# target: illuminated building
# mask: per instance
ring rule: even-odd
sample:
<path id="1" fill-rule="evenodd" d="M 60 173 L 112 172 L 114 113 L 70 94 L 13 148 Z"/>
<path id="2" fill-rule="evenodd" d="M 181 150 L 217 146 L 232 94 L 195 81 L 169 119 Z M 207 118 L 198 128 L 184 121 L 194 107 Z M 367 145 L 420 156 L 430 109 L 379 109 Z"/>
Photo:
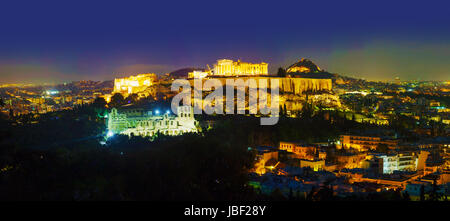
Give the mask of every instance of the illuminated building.
<path id="1" fill-rule="evenodd" d="M 440 106 L 440 102 L 433 100 L 432 100 L 429 102 L 429 106 L 432 107 L 439 107 Z"/>
<path id="2" fill-rule="evenodd" d="M 378 146 L 382 144 L 387 145 L 389 149 L 394 149 L 397 147 L 398 141 L 394 140 L 386 140 L 382 139 L 379 137 L 361 136 L 347 135 L 341 135 L 340 138 L 341 146 L 337 146 L 338 149 L 343 148 L 347 149 L 351 148 L 359 150 L 359 151 L 376 150 Z"/>
<path id="3" fill-rule="evenodd" d="M 130 136 L 138 136 L 151 137 L 159 133 L 167 135 L 179 135 L 190 132 L 197 132 L 197 122 L 194 118 L 193 113 L 193 108 L 190 106 L 180 106 L 177 110 L 177 115 L 171 115 L 169 110 L 163 113 L 159 110 L 154 110 L 154 112 L 150 110 L 146 110 L 142 108 L 129 108 L 125 106 L 120 110 L 115 109 L 114 107 L 108 115 L 108 133 L 117 134 L 124 134 Z"/>
<path id="4" fill-rule="evenodd" d="M 146 73 L 148 74 L 139 74 L 139 75 L 122 78 L 116 78 L 114 81 L 114 87 L 113 94 L 116 93 L 120 93 L 125 96 L 127 96 L 130 94 L 137 93 L 145 91 L 148 87 L 152 86 L 156 80 L 156 75 L 151 73 Z"/>
<path id="5" fill-rule="evenodd" d="M 200 78 L 204 78 L 208 76 L 209 74 L 210 76 L 210 72 L 206 71 L 199 71 L 195 70 L 193 71 L 188 73 L 188 78 L 196 78 L 196 79 Z"/>
<path id="6" fill-rule="evenodd" d="M 360 153 L 354 154 L 350 153 L 346 153 L 341 155 L 341 154 L 336 156 L 336 160 L 339 169 L 347 168 L 348 169 L 358 168 L 362 168 L 365 162 L 364 161 L 366 158 L 367 154 L 365 153 Z"/>
<path id="7" fill-rule="evenodd" d="M 83 99 L 76 99 L 76 100 L 75 104 L 79 105 L 83 105 Z"/>
<path id="8" fill-rule="evenodd" d="M 108 104 L 111 100 L 112 95 L 110 94 L 106 94 L 102 96 L 105 100 Z"/>
<path id="9" fill-rule="evenodd" d="M 258 64 L 249 63 L 245 62 L 241 62 L 239 59 L 236 63 L 232 60 L 224 59 L 219 59 L 221 60 L 217 60 L 217 62 L 214 66 L 214 75 L 217 76 L 251 76 L 264 75 L 268 75 L 268 64 L 263 62 Z"/>
<path id="10" fill-rule="evenodd" d="M 423 170 L 425 167 L 426 160 L 428 156 L 429 152 L 423 151 L 418 152 L 420 153 L 410 152 L 400 153 L 389 155 L 384 155 L 376 156 L 377 159 L 379 159 L 379 169 L 381 173 L 386 174 L 390 174 L 396 171 L 412 171 Z"/>
<path id="11" fill-rule="evenodd" d="M 72 97 L 71 96 L 67 96 L 63 99 L 65 99 L 65 102 L 72 102 Z"/>
<path id="12" fill-rule="evenodd" d="M 279 147 L 280 150 L 285 150 L 289 152 L 295 153 L 298 158 L 301 159 L 308 159 L 312 160 L 315 158 L 316 148 L 315 146 L 300 143 L 292 142 L 280 142 Z"/>
<path id="13" fill-rule="evenodd" d="M 224 78 L 217 78 L 224 86 L 228 78 L 225 77 L 232 77 L 237 80 L 242 80 L 246 82 L 249 80 L 254 80 L 258 82 L 261 80 L 267 80 L 268 84 L 267 87 L 270 88 L 270 80 L 278 80 L 279 84 L 279 89 L 281 93 L 286 93 L 298 95 L 308 91 L 332 91 L 332 80 L 330 76 L 323 76 L 318 73 L 307 77 L 280 77 L 268 76 L 268 63 L 253 64 L 239 61 L 235 62 L 233 60 L 221 59 L 215 64 L 213 70 L 199 71 L 193 71 L 188 74 L 188 77 L 191 85 L 195 84 L 193 79 L 198 78 L 204 79 L 210 76 L 218 76 Z M 321 69 L 315 66 L 314 70 L 319 70 Z M 293 67 L 300 64 L 297 63 L 290 67 Z M 302 63 L 307 62 L 303 58 Z"/>
<path id="14" fill-rule="evenodd" d="M 278 161 L 278 151 L 275 149 L 267 147 L 262 146 L 256 148 L 257 152 L 256 157 L 256 162 L 254 166 L 254 171 L 259 174 L 265 174 L 269 169 L 269 171 L 274 169 L 276 167 L 270 165 L 270 162 L 276 162 L 275 165 L 277 165 Z"/>
<path id="15" fill-rule="evenodd" d="M 28 98 L 26 99 L 32 103 L 37 104 L 43 104 L 45 101 L 45 99 L 41 97 L 31 97 L 33 98 Z"/>
<path id="16" fill-rule="evenodd" d="M 325 160 L 309 160 L 304 159 L 300 160 L 300 166 L 301 168 L 308 167 L 314 170 L 315 171 L 319 171 L 324 169 L 325 165 Z"/>

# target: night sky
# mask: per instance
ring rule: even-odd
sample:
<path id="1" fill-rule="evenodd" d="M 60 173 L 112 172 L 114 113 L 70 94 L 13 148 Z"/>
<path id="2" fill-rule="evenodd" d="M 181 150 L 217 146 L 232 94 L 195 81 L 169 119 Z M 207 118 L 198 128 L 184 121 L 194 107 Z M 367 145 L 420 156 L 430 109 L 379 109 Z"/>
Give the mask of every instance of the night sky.
<path id="1" fill-rule="evenodd" d="M 393 80 L 395 76 L 403 80 L 450 80 L 450 4 L 443 1 L 344 1 L 214 1 L 95 1 L 28 1 L 14 0 L 0 3 L 0 83 L 28 83 L 59 82 L 75 80 L 108 80 L 118 76 L 147 72 L 164 73 L 186 67 L 205 67 L 221 58 L 239 59 L 251 62 L 268 62 L 271 73 L 281 66 L 286 67 L 304 56 L 328 71 L 371 80 Z"/>

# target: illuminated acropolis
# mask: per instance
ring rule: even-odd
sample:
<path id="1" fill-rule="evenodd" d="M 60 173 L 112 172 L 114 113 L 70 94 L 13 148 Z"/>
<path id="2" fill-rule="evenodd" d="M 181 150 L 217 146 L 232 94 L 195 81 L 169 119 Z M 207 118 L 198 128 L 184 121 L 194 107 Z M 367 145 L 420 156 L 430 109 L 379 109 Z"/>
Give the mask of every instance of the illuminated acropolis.
<path id="1" fill-rule="evenodd" d="M 249 76 L 264 75 L 268 75 L 268 64 L 263 62 L 258 64 L 254 64 L 245 62 L 242 62 L 239 60 L 235 62 L 233 60 L 223 59 L 219 59 L 221 60 L 217 60 L 217 62 L 214 66 L 214 75 L 221 76 Z"/>
<path id="2" fill-rule="evenodd" d="M 152 73 L 148 73 L 144 74 L 139 74 L 139 75 L 122 78 L 116 78 L 114 82 L 114 89 L 113 93 L 120 93 L 124 95 L 127 95 L 140 92 L 145 90 L 146 89 L 154 83 L 156 79 L 156 75 Z"/>

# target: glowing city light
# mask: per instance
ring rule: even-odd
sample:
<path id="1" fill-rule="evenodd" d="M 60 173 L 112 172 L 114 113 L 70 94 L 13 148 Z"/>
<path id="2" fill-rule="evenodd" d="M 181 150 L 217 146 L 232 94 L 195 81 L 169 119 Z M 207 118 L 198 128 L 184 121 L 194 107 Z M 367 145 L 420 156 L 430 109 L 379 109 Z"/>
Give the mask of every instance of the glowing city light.
<path id="1" fill-rule="evenodd" d="M 159 110 L 155 110 L 155 114 L 158 115 L 160 114 L 160 111 Z"/>
<path id="2" fill-rule="evenodd" d="M 114 136 L 114 133 L 112 131 L 108 131 L 107 134 L 107 136 L 108 138 Z"/>
<path id="3" fill-rule="evenodd" d="M 59 94 L 59 91 L 55 90 L 50 90 L 46 91 L 46 94 L 49 95 L 54 95 Z"/>

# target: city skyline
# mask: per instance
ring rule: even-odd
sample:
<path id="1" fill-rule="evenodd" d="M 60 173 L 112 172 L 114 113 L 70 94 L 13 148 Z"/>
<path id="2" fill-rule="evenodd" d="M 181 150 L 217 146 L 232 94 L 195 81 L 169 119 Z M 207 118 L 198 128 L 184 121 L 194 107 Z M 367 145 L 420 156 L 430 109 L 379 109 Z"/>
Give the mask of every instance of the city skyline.
<path id="1" fill-rule="evenodd" d="M 174 216 L 202 218 L 274 218 L 282 214 L 303 218 L 305 214 L 323 216 L 310 208 L 329 212 L 328 206 L 339 211 L 326 214 L 350 216 L 347 212 L 360 210 L 347 203 L 363 206 L 367 202 L 384 206 L 369 207 L 367 214 L 399 214 L 403 216 L 414 213 L 397 207 L 415 201 L 423 214 L 436 214 L 423 208 L 426 204 L 443 213 L 450 197 L 450 4 L 442 1 L 330 1 L 267 1 L 210 1 L 202 0 L 180 1 L 57 1 L 53 0 L 33 1 L 19 0 L 2 4 L 0 8 L 0 201 L 55 201 L 59 202 L 98 201 L 152 201 L 158 205 L 145 207 L 146 216 Z M 51 210 L 38 205 L 37 215 L 52 214 Z M 164 213 L 158 206 L 169 209 Z"/>
<path id="2" fill-rule="evenodd" d="M 124 5 L 100 2 L 86 4 L 85 2 L 65 5 L 51 1 L 37 3 L 27 3 L 30 7 L 24 9 L 15 3 L 7 3 L 8 9 L 0 15 L 2 27 L 0 49 L 0 83 L 37 83 L 79 80 L 109 80 L 129 74 L 154 72 L 165 73 L 188 67 L 205 67 L 220 58 L 239 59 L 251 62 L 269 62 L 269 73 L 274 74 L 279 67 L 285 67 L 303 57 L 311 59 L 322 68 L 330 72 L 371 80 L 393 80 L 396 76 L 403 80 L 448 80 L 450 65 L 446 58 L 450 55 L 450 33 L 446 27 L 450 17 L 445 3 L 435 2 L 424 4 L 417 2 L 402 3 L 382 2 L 370 6 L 352 1 L 340 3 L 326 2 L 283 2 L 277 5 L 264 1 L 259 3 L 230 1 L 226 4 L 198 1 L 186 3 L 177 2 L 177 8 L 165 2 L 139 3 Z"/>

